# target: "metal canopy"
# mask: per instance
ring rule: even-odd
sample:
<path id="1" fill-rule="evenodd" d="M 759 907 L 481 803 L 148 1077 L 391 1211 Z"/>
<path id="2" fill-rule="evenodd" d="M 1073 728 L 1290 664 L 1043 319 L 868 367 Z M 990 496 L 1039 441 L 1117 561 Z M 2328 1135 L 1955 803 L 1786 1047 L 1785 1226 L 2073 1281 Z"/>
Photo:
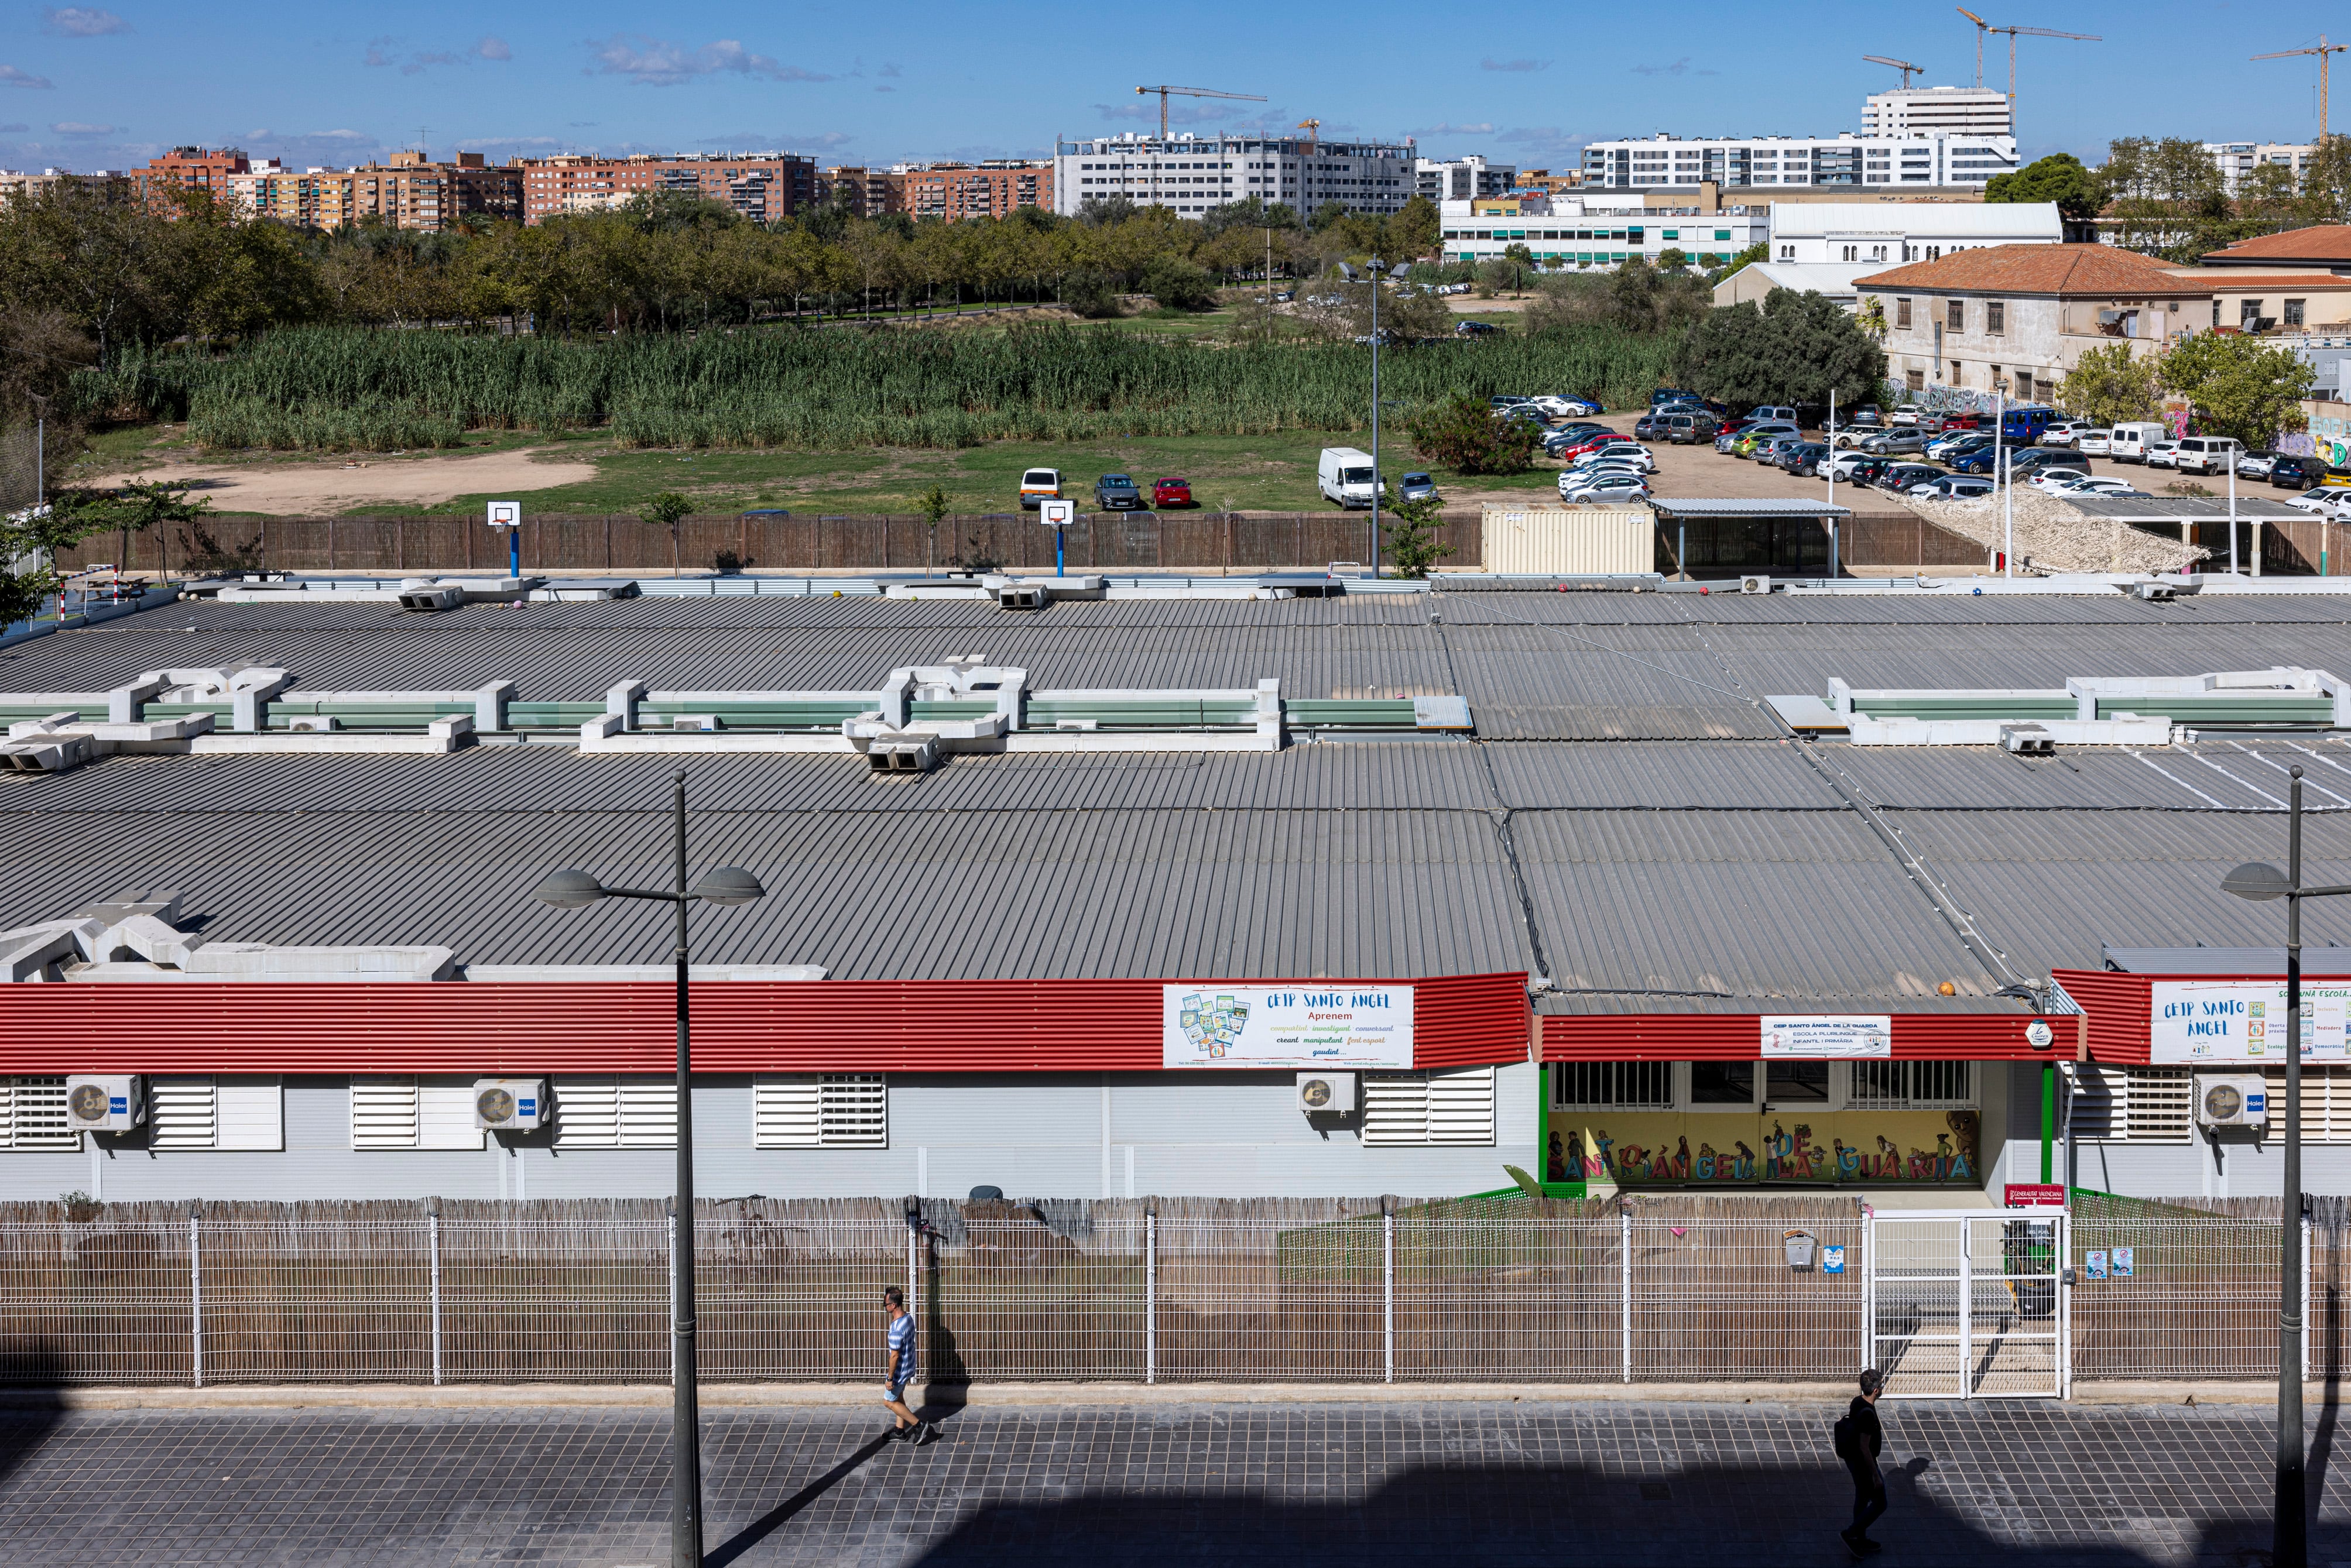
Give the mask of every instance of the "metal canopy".
<path id="1" fill-rule="evenodd" d="M 2226 521 L 2231 514 L 2230 503 L 2224 499 L 2106 497 L 2078 497 L 2069 496 L 2059 498 L 2089 516 L 2136 522 L 2189 522 Z M 2240 497 L 2234 504 L 2238 520 L 2273 520 L 2314 519 L 2314 515 L 2267 497 Z"/>
<path id="2" fill-rule="evenodd" d="M 1852 515 L 1847 507 L 1786 497 L 1755 498 L 1710 498 L 1672 499 L 1660 497 L 1652 499 L 1650 506 L 1660 515 L 1686 517 L 1843 517 Z"/>

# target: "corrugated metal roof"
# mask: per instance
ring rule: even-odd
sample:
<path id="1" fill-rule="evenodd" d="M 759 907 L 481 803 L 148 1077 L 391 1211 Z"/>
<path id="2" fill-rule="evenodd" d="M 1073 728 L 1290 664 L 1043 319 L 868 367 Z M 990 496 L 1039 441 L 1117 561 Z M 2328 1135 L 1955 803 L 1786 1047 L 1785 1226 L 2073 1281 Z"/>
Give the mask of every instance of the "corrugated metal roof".
<path id="1" fill-rule="evenodd" d="M 1712 498 L 1671 498 L 1660 497 L 1653 498 L 1650 505 L 1660 516 L 1689 517 L 1839 517 L 1851 515 L 1848 507 L 1796 497 Z"/>
<path id="2" fill-rule="evenodd" d="M 2126 973 L 2189 975 L 2283 975 L 2285 964 L 2284 946 L 2237 947 L 2202 946 L 2159 947 L 2121 947 L 2107 946 L 2103 952 L 2108 967 Z M 2351 947 L 2305 944 L 2302 955 L 2302 972 L 2310 976 L 2351 976 Z"/>
<path id="3" fill-rule="evenodd" d="M 2225 498 L 2215 499 L 2140 497 L 2057 497 L 2092 517 L 2119 517 L 2135 522 L 2194 521 L 2225 521 L 2231 514 L 2231 503 Z M 2232 505 L 2239 520 L 2252 518 L 2307 519 L 2311 515 L 2284 502 L 2256 495 L 2240 495 Z"/>

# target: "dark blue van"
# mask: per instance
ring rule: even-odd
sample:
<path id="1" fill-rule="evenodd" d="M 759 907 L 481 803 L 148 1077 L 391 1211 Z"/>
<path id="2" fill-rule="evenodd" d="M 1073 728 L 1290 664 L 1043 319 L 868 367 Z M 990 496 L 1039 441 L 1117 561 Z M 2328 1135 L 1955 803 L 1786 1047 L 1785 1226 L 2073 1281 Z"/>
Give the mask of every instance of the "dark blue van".
<path id="1" fill-rule="evenodd" d="M 2002 434 L 2006 444 L 2022 446 L 2037 444 L 2057 414 L 2055 410 L 2045 405 L 2021 405 L 2007 409 L 2002 418 Z"/>

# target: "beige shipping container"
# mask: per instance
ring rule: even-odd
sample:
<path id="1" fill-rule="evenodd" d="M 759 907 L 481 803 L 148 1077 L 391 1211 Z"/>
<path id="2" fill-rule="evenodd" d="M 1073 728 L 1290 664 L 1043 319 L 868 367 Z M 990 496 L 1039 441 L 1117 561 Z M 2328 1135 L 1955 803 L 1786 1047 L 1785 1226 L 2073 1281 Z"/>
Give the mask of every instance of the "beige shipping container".
<path id="1" fill-rule="evenodd" d="M 1656 571 L 1656 515 L 1646 506 L 1596 505 L 1559 505 L 1521 507 L 1489 504 L 1482 509 L 1482 570 L 1490 573 L 1542 575 L 1644 574 Z"/>

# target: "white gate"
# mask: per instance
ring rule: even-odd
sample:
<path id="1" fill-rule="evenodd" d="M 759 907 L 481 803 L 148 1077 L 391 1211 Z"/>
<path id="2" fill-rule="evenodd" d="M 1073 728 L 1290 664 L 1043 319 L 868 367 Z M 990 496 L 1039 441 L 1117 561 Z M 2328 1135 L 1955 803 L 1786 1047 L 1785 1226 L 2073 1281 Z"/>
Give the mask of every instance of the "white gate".
<path id="1" fill-rule="evenodd" d="M 1873 1362 L 1886 1375 L 1888 1398 L 2063 1397 L 2069 1381 L 2068 1325 L 2070 1292 L 2064 1279 L 2066 1215 L 2050 1210 L 1900 1210 L 1873 1213 L 1868 1221 L 1868 1291 L 1865 1309 Z"/>

